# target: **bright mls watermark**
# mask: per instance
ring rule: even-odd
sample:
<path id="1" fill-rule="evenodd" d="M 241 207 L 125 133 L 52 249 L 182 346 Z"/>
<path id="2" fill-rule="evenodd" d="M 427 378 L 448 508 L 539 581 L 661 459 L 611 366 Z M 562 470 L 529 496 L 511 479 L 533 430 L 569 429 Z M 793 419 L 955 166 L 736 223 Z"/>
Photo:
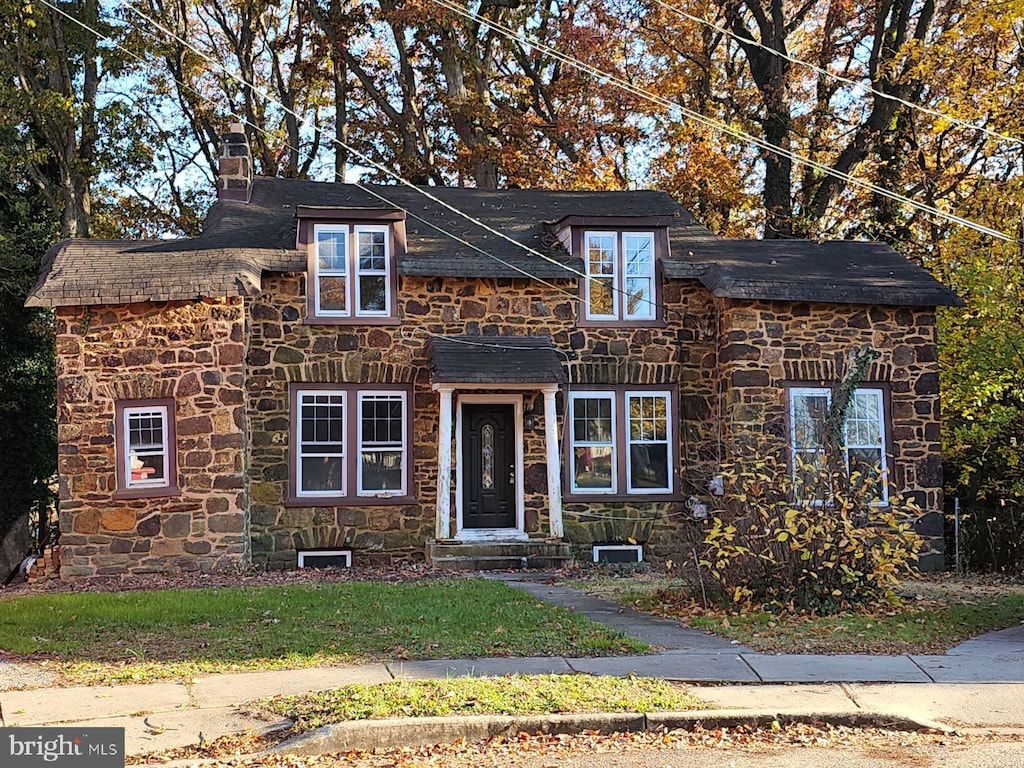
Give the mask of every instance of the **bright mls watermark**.
<path id="1" fill-rule="evenodd" d="M 0 729 L 0 766 L 6 768 L 125 768 L 125 728 L 99 727 L 82 728 L 78 727 L 14 727 Z"/>

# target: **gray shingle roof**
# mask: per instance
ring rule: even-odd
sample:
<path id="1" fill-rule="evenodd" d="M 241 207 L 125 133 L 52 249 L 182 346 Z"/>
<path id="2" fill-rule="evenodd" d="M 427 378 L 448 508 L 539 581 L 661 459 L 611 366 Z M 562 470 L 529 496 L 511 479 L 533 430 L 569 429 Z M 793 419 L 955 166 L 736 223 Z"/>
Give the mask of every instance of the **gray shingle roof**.
<path id="1" fill-rule="evenodd" d="M 428 188 L 437 203 L 409 187 L 333 184 L 290 179 L 255 179 L 250 202 L 218 201 L 211 207 L 201 236 L 192 239 L 151 241 L 102 240 L 64 241 L 50 249 L 27 305 L 57 306 L 173 300 L 258 294 L 262 272 L 304 271 L 306 254 L 296 249 L 296 206 L 406 210 L 407 252 L 397 263 L 398 274 L 437 277 L 453 276 L 507 278 L 575 279 L 583 263 L 568 254 L 556 240 L 551 224 L 568 216 L 665 218 L 679 223 L 671 228 L 671 258 L 663 265 L 666 277 L 698 279 L 720 297 L 832 301 L 837 303 L 953 304 L 959 300 L 924 271 L 884 245 L 858 242 L 817 244 L 809 241 L 767 241 L 719 240 L 666 193 L 654 191 L 593 192 L 533 190 L 481 190 L 469 188 Z M 442 202 L 467 213 L 514 242 L 482 228 L 446 208 Z"/>
<path id="2" fill-rule="evenodd" d="M 727 298 L 918 306 L 955 306 L 963 304 L 955 293 L 930 276 L 926 271 L 883 243 L 855 241 L 826 241 L 780 240 L 762 241 L 708 239 L 674 244 L 683 250 L 678 259 L 665 267 L 666 276 L 689 277 L 694 270 L 699 271 L 699 279 L 715 296 Z"/>
<path id="3" fill-rule="evenodd" d="M 432 368 L 432 381 L 436 383 L 480 384 L 515 383 L 529 384 L 546 383 L 567 383 L 567 376 L 549 337 L 545 336 L 510 336 L 494 337 L 472 336 L 453 336 L 449 337 L 432 337 L 427 344 Z"/>

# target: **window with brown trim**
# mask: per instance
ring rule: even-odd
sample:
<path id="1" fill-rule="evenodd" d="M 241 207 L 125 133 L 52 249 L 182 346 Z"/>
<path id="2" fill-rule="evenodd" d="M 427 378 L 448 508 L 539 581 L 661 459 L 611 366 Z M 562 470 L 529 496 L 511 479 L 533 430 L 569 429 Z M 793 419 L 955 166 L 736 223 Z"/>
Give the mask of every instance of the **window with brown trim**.
<path id="1" fill-rule="evenodd" d="M 601 496 L 630 498 L 671 495 L 677 492 L 674 465 L 678 439 L 675 416 L 675 396 L 671 390 L 627 386 L 602 389 L 571 391 L 568 400 L 568 443 L 570 475 L 567 479 L 568 496 Z"/>
<path id="2" fill-rule="evenodd" d="M 656 248 L 657 239 L 655 231 L 588 231 L 582 234 L 582 247 L 586 278 L 583 293 L 583 318 L 591 322 L 624 322 L 651 323 L 657 321 Z"/>
<path id="3" fill-rule="evenodd" d="M 176 442 L 174 424 L 174 399 L 155 399 L 151 400 L 119 401 L 115 404 L 115 442 L 117 469 L 117 495 L 146 497 L 176 495 L 179 491 L 177 487 Z"/>
<path id="4" fill-rule="evenodd" d="M 884 390 L 877 387 L 864 386 L 856 389 L 852 396 L 844 425 L 843 458 L 849 473 L 858 472 L 873 479 L 873 492 L 877 504 L 887 503 L 889 494 L 887 457 L 888 429 Z M 832 398 L 832 389 L 816 386 L 789 386 L 788 391 L 791 464 L 797 498 L 814 501 L 820 500 L 821 489 L 811 486 L 821 473 L 825 460 L 825 437 L 826 421 Z"/>
<path id="5" fill-rule="evenodd" d="M 308 313 L 310 318 L 330 322 L 360 321 L 369 322 L 394 319 L 396 313 L 393 232 L 390 224 L 330 223 L 316 223 L 311 226 L 308 265 Z"/>
<path id="6" fill-rule="evenodd" d="M 326 504 L 399 502 L 408 501 L 411 487 L 411 430 L 410 395 L 408 389 L 382 386 L 292 384 L 291 389 L 291 441 L 292 451 L 289 504 L 314 506 Z"/>

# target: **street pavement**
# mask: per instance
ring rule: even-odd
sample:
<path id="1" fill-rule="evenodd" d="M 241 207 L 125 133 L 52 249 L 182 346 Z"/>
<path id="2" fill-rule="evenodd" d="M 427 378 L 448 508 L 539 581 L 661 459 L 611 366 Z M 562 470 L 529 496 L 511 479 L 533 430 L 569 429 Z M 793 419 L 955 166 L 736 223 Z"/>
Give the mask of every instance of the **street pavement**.
<path id="1" fill-rule="evenodd" d="M 467 675 L 490 676 L 552 673 L 658 677 L 692 684 L 692 691 L 712 709 L 685 713 L 639 715 L 638 727 L 706 722 L 769 722 L 776 718 L 787 720 L 1024 732 L 1024 624 L 970 640 L 941 655 L 869 656 L 766 655 L 743 646 L 559 586 L 505 578 L 510 585 L 583 614 L 657 647 L 658 652 L 642 656 L 591 658 L 500 658 L 412 661 L 281 671 L 204 675 L 182 683 L 7 690 L 17 665 L 0 661 L 0 706 L 6 726 L 124 726 L 128 754 L 161 751 L 208 741 L 224 734 L 271 730 L 283 724 L 260 721 L 242 714 L 237 705 L 253 698 L 324 690 L 354 683 L 371 684 L 402 678 L 428 679 Z M 548 718 L 436 718 L 445 722 L 381 721 L 351 724 L 295 745 L 295 751 L 335 750 L 384 744 L 426 743 L 512 729 L 605 730 L 617 728 L 621 719 L 580 716 L 555 716 Z"/>

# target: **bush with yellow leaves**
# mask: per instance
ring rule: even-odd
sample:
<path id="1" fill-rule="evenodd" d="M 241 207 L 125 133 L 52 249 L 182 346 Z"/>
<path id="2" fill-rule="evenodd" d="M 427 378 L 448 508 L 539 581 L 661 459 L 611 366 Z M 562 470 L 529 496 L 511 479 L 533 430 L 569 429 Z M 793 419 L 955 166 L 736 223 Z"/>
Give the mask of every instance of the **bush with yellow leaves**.
<path id="1" fill-rule="evenodd" d="M 823 460 L 797 466 L 797 480 L 766 451 L 747 445 L 723 470 L 725 493 L 719 505 L 693 534 L 702 587 L 709 596 L 736 609 L 767 607 L 782 610 L 797 609 L 826 615 L 883 601 L 899 602 L 895 592 L 902 574 L 910 570 L 920 543 L 911 523 L 922 512 L 913 502 L 897 497 L 878 503 L 879 478 L 877 466 L 874 471 L 848 470 L 843 463 Z"/>

